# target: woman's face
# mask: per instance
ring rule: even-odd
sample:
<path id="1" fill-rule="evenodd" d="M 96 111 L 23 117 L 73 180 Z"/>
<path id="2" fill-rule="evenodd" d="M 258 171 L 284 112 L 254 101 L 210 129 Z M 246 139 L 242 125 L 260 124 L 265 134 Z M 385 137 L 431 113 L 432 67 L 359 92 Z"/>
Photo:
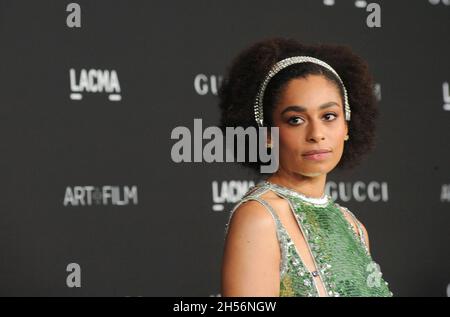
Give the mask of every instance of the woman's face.
<path id="1" fill-rule="evenodd" d="M 337 165 L 342 156 L 344 145 L 344 138 L 349 131 L 345 120 L 341 97 L 338 89 L 333 82 L 320 75 L 310 75 L 305 78 L 299 78 L 291 80 L 286 84 L 274 109 L 273 120 L 274 126 L 279 127 L 279 165 L 285 172 L 312 177 L 328 173 Z M 324 150 L 328 150 L 328 153 L 314 156 L 306 156 L 304 152 L 315 150 Z"/>

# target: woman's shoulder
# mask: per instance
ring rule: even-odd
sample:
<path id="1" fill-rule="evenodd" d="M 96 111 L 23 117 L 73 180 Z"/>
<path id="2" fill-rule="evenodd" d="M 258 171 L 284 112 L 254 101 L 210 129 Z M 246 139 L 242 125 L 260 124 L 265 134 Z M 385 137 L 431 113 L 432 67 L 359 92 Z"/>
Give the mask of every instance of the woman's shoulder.
<path id="1" fill-rule="evenodd" d="M 277 294 L 278 290 L 278 285 L 275 281 L 279 273 L 279 264 L 280 258 L 278 242 L 275 233 L 275 224 L 271 216 L 262 204 L 254 200 L 249 200 L 241 203 L 234 211 L 228 224 L 229 228 L 226 238 L 222 269 L 223 282 L 224 288 L 222 292 L 228 296 L 246 296 L 251 293 L 272 294 Z M 260 279 L 262 275 L 265 279 Z"/>
<path id="2" fill-rule="evenodd" d="M 267 208 L 257 200 L 260 200 L 256 198 L 255 199 L 251 199 L 239 202 L 241 203 L 233 209 L 233 216 L 231 221 L 234 221 L 234 223 L 238 223 L 245 226 L 252 225 L 258 227 L 266 227 L 273 221 L 271 215 L 267 212 Z"/>
<path id="3" fill-rule="evenodd" d="M 273 230 L 277 224 L 278 217 L 277 210 L 288 206 L 284 199 L 269 191 L 255 192 L 260 187 L 254 187 L 249 190 L 235 205 L 232 209 L 228 226 L 236 226 L 243 227 L 244 230 L 249 230 L 249 228 L 245 229 L 248 225 L 259 230 Z"/>

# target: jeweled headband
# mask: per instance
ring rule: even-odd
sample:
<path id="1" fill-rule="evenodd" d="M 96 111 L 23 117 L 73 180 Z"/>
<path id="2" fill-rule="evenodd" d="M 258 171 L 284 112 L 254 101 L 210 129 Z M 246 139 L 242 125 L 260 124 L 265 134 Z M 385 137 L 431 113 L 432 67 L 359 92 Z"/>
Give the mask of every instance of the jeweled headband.
<path id="1" fill-rule="evenodd" d="M 325 62 L 319 59 L 309 56 L 294 56 L 282 60 L 276 63 L 271 69 L 260 87 L 255 101 L 254 108 L 255 119 L 257 123 L 260 127 L 263 127 L 263 99 L 265 90 L 271 78 L 273 77 L 280 71 L 288 66 L 295 64 L 308 62 L 317 64 L 324 67 L 333 73 L 337 78 L 341 84 L 343 89 L 344 94 L 345 112 L 345 120 L 350 121 L 350 107 L 348 101 L 347 91 L 342 80 L 335 70 L 331 66 Z"/>

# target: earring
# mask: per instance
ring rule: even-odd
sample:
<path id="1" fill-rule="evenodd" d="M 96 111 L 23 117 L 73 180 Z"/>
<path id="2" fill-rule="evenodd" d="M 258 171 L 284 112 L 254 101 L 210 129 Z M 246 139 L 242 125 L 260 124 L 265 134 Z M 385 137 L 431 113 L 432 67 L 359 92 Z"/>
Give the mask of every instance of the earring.
<path id="1" fill-rule="evenodd" d="M 272 144 L 271 143 L 267 144 L 266 148 L 267 147 L 268 148 L 272 148 Z"/>
<path id="2" fill-rule="evenodd" d="M 349 135 L 346 135 L 344 138 L 345 142 L 346 141 L 349 139 Z"/>

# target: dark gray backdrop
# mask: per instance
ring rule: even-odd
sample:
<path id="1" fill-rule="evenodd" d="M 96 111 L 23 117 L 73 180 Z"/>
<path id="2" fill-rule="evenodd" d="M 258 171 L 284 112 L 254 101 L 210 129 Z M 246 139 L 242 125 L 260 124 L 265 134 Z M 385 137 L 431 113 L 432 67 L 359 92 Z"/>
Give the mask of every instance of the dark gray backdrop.
<path id="1" fill-rule="evenodd" d="M 255 41 L 271 36 L 294 37 L 301 41 L 347 44 L 368 61 L 380 90 L 380 122 L 376 149 L 361 166 L 351 172 L 332 172 L 328 178 L 329 184 L 385 184 L 388 194 L 384 200 L 344 198 L 351 190 L 340 191 L 335 199 L 355 213 L 368 229 L 373 255 L 396 296 L 446 296 L 450 278 L 449 233 L 450 213 L 450 155 L 449 144 L 450 112 L 444 109 L 446 83 L 450 82 L 450 7 L 446 1 L 375 1 L 381 5 L 381 28 L 369 28 L 366 24 L 367 10 L 355 7 L 354 1 L 338 1 L 331 7 L 320 1 L 254 1 L 246 2 L 210 1 L 76 1 L 81 7 L 81 28 L 69 28 L 66 24 L 68 1 L 10 1 L 0 0 L 0 295 L 7 296 L 110 296 L 217 296 L 219 292 L 224 227 L 235 198 L 223 203 L 212 193 L 215 182 L 222 186 L 258 180 L 234 163 L 174 163 L 171 158 L 171 130 L 178 126 L 187 126 L 193 131 L 194 118 L 202 118 L 204 128 L 218 123 L 217 97 L 214 91 L 214 78 L 220 77 L 235 54 Z M 70 69 L 74 69 L 78 79 L 82 69 L 116 71 L 120 85 L 121 101 L 110 101 L 107 93 L 83 92 L 82 100 L 71 100 Z M 95 200 L 89 205 L 63 205 L 68 191 L 87 195 L 87 186 L 94 186 L 93 191 L 108 192 L 108 186 L 117 186 L 120 192 L 135 185 L 138 200 L 123 204 Z M 69 287 L 67 265 L 77 263 L 81 269 L 81 287 Z M 200 74 L 207 76 L 209 92 L 203 95 L 194 88 L 195 78 Z"/>

